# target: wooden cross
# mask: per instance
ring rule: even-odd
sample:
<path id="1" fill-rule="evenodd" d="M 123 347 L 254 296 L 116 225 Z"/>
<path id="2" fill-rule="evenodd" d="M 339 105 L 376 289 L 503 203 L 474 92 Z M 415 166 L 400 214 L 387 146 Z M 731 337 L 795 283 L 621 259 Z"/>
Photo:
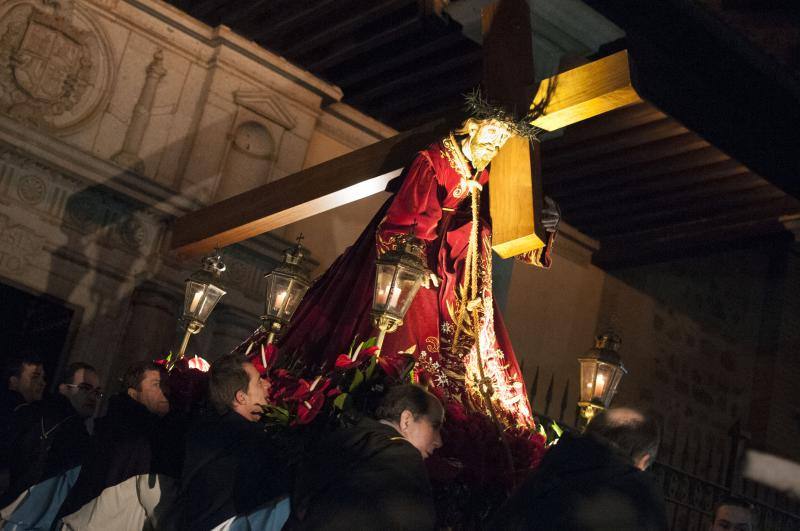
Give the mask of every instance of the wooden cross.
<path id="1" fill-rule="evenodd" d="M 171 247 L 184 257 L 207 253 L 216 247 L 221 248 L 383 191 L 390 180 L 399 175 L 420 149 L 446 135 L 453 125 L 447 118 L 442 118 L 273 182 L 242 193 L 181 217 L 175 221 Z M 536 90 L 532 105 L 545 105 L 544 114 L 532 124 L 545 130 L 552 131 L 614 109 L 641 101 L 631 85 L 627 53 L 624 51 L 544 80 Z M 494 249 L 504 258 L 534 247 L 543 237 L 534 220 L 542 199 L 540 190 L 541 180 L 537 173 L 538 153 L 532 167 L 527 140 L 515 140 L 505 145 L 492 162 L 491 185 Z M 529 9 L 525 0 L 500 0 L 485 10 L 483 18 L 486 88 L 493 99 L 519 106 L 530 100 L 533 65 Z"/>

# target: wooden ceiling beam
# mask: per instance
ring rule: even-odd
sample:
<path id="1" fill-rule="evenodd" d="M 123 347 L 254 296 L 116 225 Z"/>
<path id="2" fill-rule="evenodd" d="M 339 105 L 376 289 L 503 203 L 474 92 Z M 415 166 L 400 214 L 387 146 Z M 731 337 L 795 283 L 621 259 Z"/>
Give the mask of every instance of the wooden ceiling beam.
<path id="1" fill-rule="evenodd" d="M 423 21 L 419 16 L 405 21 L 390 29 L 379 33 L 363 41 L 344 46 L 335 50 L 330 54 L 310 62 L 307 66 L 309 70 L 318 72 L 326 70 L 344 62 L 356 56 L 366 53 L 379 46 L 392 42 L 417 31 L 423 29 L 424 25 Z"/>
<path id="2" fill-rule="evenodd" d="M 676 136 L 688 132 L 685 128 L 665 116 L 664 118 L 622 131 L 576 144 L 555 148 L 549 147 L 550 142 L 542 143 L 543 158 L 551 168 L 577 161 L 593 158 L 605 154 L 630 148 Z"/>
<path id="3" fill-rule="evenodd" d="M 699 183 L 692 187 L 685 187 L 670 191 L 663 188 L 654 193 L 641 194 L 636 199 L 621 200 L 608 198 L 602 193 L 597 194 L 600 200 L 595 206 L 576 206 L 572 201 L 568 202 L 568 209 L 564 209 L 564 213 L 569 219 L 570 223 L 576 225 L 588 225 L 612 217 L 626 217 L 651 212 L 656 208 L 673 209 L 679 209 L 694 201 L 702 198 L 711 200 L 741 193 L 748 190 L 753 190 L 772 185 L 768 181 L 748 171 L 744 171 L 718 180 L 712 183 L 707 181 Z"/>
<path id="4" fill-rule="evenodd" d="M 223 18 L 223 23 L 232 28 L 238 28 L 242 22 L 257 19 L 264 23 L 267 14 L 270 18 L 274 18 L 276 13 L 287 8 L 279 5 L 283 2 L 271 0 L 250 0 L 247 5 L 237 9 L 229 9 Z M 225 1 L 220 3 L 225 6 Z"/>
<path id="5" fill-rule="evenodd" d="M 451 57 L 440 62 L 420 69 L 410 71 L 407 75 L 393 79 L 387 83 L 378 85 L 368 90 L 361 92 L 351 92 L 348 96 L 348 101 L 355 105 L 364 105 L 371 101 L 391 94 L 402 89 L 401 93 L 408 93 L 436 76 L 441 76 L 449 72 L 466 68 L 470 65 L 479 64 L 482 60 L 482 50 L 478 48 L 464 54 Z M 452 87 L 457 84 L 448 81 L 448 88 L 435 84 L 434 89 L 452 91 Z"/>
<path id="6" fill-rule="evenodd" d="M 554 199 L 567 201 L 573 210 L 578 211 L 583 209 L 596 207 L 608 203 L 616 203 L 624 201 L 634 201 L 651 195 L 683 190 L 690 191 L 696 188 L 705 189 L 716 181 L 748 173 L 750 171 L 735 160 L 727 159 L 721 161 L 690 168 L 682 171 L 654 176 L 646 180 L 625 183 L 618 185 L 605 187 L 590 193 L 573 193 L 570 189 L 566 195 L 554 195 Z"/>
<path id="7" fill-rule="evenodd" d="M 350 73 L 337 76 L 337 85 L 348 93 L 347 89 L 352 86 L 398 68 L 435 53 L 441 53 L 449 46 L 466 38 L 458 31 L 450 31 L 445 34 L 437 37 L 430 41 L 410 48 L 396 55 L 381 61 L 374 61 L 367 65 L 358 65 Z"/>
<path id="8" fill-rule="evenodd" d="M 660 176 L 722 161 L 729 160 L 728 156 L 711 146 L 707 146 L 690 152 L 675 155 L 658 160 L 645 162 L 612 171 L 595 174 L 580 180 L 567 180 L 555 181 L 551 180 L 551 174 L 543 172 L 545 191 L 554 196 L 561 196 L 569 194 L 583 194 L 626 183 L 644 182 L 655 176 Z"/>
<path id="9" fill-rule="evenodd" d="M 591 227 L 592 235 L 598 237 L 613 234 L 617 234 L 621 227 L 634 227 L 638 230 L 654 229 L 668 225 L 674 222 L 714 216 L 738 209 L 750 210 L 761 205 L 770 204 L 785 197 L 785 193 L 764 181 L 753 186 L 743 189 L 742 193 L 724 197 L 716 197 L 697 200 L 685 203 L 659 201 L 643 204 L 641 209 L 636 212 L 621 212 L 617 215 L 608 215 L 605 219 L 599 218 L 592 222 L 577 223 L 576 226 L 582 226 Z"/>
<path id="10" fill-rule="evenodd" d="M 254 39 L 268 43 L 274 43 L 287 34 L 307 25 L 312 18 L 325 16 L 338 8 L 342 8 L 342 0 L 320 0 L 312 6 L 307 2 L 305 7 L 294 10 L 287 10 L 287 16 L 278 18 L 267 23 L 260 17 L 253 17 L 241 21 L 237 29 Z M 299 2 L 295 2 L 291 4 L 295 9 Z"/>
<path id="11" fill-rule="evenodd" d="M 599 156 L 589 160 L 572 162 L 559 166 L 552 166 L 545 156 L 542 161 L 543 171 L 547 173 L 549 183 L 562 183 L 584 179 L 611 172 L 623 171 L 639 164 L 650 163 L 701 149 L 710 145 L 691 131 L 678 135 L 631 148 Z"/>
<path id="12" fill-rule="evenodd" d="M 764 219 L 750 220 L 737 223 L 708 228 L 697 232 L 676 234 L 674 238 L 653 241 L 626 239 L 622 241 L 604 240 L 599 250 L 592 255 L 592 263 L 598 267 L 608 270 L 637 266 L 673 260 L 687 256 L 728 251 L 732 249 L 764 245 L 768 240 L 777 244 L 787 244 L 794 239 L 776 218 L 769 217 Z"/>
<path id="13" fill-rule="evenodd" d="M 619 25 L 626 33 L 626 41 L 630 47 L 636 88 L 642 96 L 721 149 L 785 191 L 800 198 L 800 136 L 796 133 L 800 119 L 800 97 L 795 80 L 775 58 L 760 52 L 739 35 L 731 36 L 730 29 L 714 17 L 709 17 L 703 3 L 678 1 L 634 2 L 627 0 L 586 0 L 589 4 Z"/>
<path id="14" fill-rule="evenodd" d="M 459 93 L 453 93 L 446 98 L 435 104 L 422 105 L 413 109 L 413 113 L 397 113 L 392 115 L 392 120 L 400 130 L 410 129 L 416 123 L 420 121 L 424 123 L 435 119 L 443 114 L 449 115 L 458 113 L 463 110 L 463 99 Z"/>
<path id="15" fill-rule="evenodd" d="M 195 17 L 199 19 L 204 19 L 218 10 L 219 10 L 223 2 L 219 0 L 200 0 L 202 1 L 193 2 L 189 10 L 190 13 Z"/>
<path id="16" fill-rule="evenodd" d="M 461 101 L 461 107 L 463 111 L 463 93 L 480 82 L 481 75 L 480 70 L 463 72 L 457 77 L 453 77 L 449 83 L 447 90 L 438 89 L 433 85 L 422 90 L 410 93 L 404 97 L 391 99 L 385 102 L 379 102 L 375 107 L 375 111 L 383 119 L 390 121 L 395 117 L 405 114 L 410 114 L 419 107 L 427 107 L 438 102 L 446 101 L 456 95 Z"/>
<path id="17" fill-rule="evenodd" d="M 792 197 L 784 196 L 751 206 L 746 209 L 726 210 L 713 215 L 710 213 L 691 219 L 675 222 L 665 226 L 647 227 L 641 228 L 634 223 L 618 224 L 612 227 L 608 226 L 602 231 L 590 230 L 588 234 L 605 242 L 622 241 L 626 239 L 656 241 L 673 239 L 682 232 L 691 232 L 702 231 L 714 228 L 750 222 L 754 220 L 775 219 L 785 215 L 800 213 L 800 203 Z"/>
<path id="18" fill-rule="evenodd" d="M 417 6 L 416 0 L 386 0 L 379 2 L 373 1 L 372 5 L 355 10 L 353 14 L 337 23 L 325 25 L 323 29 L 301 39 L 294 40 L 294 44 L 287 47 L 282 51 L 289 57 L 300 57 L 315 49 L 328 45 L 332 42 L 340 39 L 349 37 L 353 31 L 362 27 L 373 24 L 382 17 L 408 6 Z"/>
<path id="19" fill-rule="evenodd" d="M 665 114 L 646 102 L 629 105 L 601 116 L 593 118 L 562 131 L 562 136 L 542 142 L 550 149 L 556 150 L 582 144 L 605 136 L 623 132 L 635 127 L 667 118 Z"/>

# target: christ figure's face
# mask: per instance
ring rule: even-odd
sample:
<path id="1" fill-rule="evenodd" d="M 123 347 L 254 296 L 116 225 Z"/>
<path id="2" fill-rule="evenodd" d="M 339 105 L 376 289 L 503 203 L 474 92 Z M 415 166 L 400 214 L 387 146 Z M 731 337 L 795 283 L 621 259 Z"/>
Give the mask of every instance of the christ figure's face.
<path id="1" fill-rule="evenodd" d="M 467 159 L 469 159 L 476 170 L 482 170 L 489 164 L 499 150 L 506 142 L 512 134 L 508 127 L 500 121 L 492 119 L 488 120 L 471 120 L 467 121 L 465 128 L 468 136 L 462 143 L 462 150 Z"/>

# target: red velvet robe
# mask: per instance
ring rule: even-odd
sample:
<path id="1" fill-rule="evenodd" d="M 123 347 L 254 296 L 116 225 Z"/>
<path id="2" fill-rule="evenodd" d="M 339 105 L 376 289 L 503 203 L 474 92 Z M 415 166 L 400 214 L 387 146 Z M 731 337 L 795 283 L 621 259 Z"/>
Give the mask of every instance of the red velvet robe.
<path id="1" fill-rule="evenodd" d="M 460 334 L 458 353 L 451 350 L 459 306 L 472 218 L 470 194 L 464 182 L 472 169 L 451 136 L 421 152 L 406 171 L 400 189 L 379 211 L 354 245 L 345 251 L 307 293 L 279 345 L 281 351 L 299 351 L 308 366 L 331 368 L 338 354 L 345 353 L 356 335 L 362 340 L 375 335 L 370 318 L 377 255 L 391 247 L 395 236 L 409 231 L 415 222 L 415 236 L 425 241 L 428 266 L 440 279 L 440 287 L 420 288 L 400 328 L 386 336 L 382 352 L 413 351 L 417 359 L 415 375 L 447 403 L 459 402 L 469 410 L 488 412 L 477 391 L 477 360 L 470 326 Z M 489 220 L 488 195 L 485 188 L 481 195 L 479 280 L 481 351 L 486 374 L 491 380 L 495 409 L 508 426 L 533 426 L 524 383 L 506 330 L 492 297 L 491 278 L 491 228 Z M 539 265 L 549 266 L 549 241 L 547 250 L 529 255 L 527 261 Z M 485 169 L 476 179 L 485 187 L 490 175 Z"/>

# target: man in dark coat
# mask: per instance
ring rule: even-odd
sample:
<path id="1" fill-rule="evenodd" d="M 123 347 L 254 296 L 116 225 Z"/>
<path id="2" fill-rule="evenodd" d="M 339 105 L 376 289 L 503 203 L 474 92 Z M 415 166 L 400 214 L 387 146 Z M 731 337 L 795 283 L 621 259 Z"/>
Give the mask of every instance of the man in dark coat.
<path id="1" fill-rule="evenodd" d="M 443 421 L 443 408 L 435 397 L 418 386 L 403 385 L 390 389 L 376 413 L 376 420 L 364 418 L 354 427 L 340 429 L 322 441 L 311 455 L 301 462 L 292 499 L 292 516 L 286 530 L 378 530 L 385 531 L 434 529 L 435 513 L 431 488 L 423 460 L 431 455 L 442 444 L 439 430 Z"/>
<path id="2" fill-rule="evenodd" d="M 500 510 L 488 528 L 510 530 L 598 531 L 602 530 L 629 531 L 661 531 L 667 528 L 666 516 L 663 495 L 653 481 L 644 471 L 655 459 L 660 439 L 660 431 L 656 420 L 634 409 L 619 408 L 602 412 L 593 419 L 582 436 L 565 435 L 546 455 L 539 466 Z"/>
<path id="3" fill-rule="evenodd" d="M 89 455 L 84 459 L 78 480 L 59 511 L 66 529 L 96 530 L 113 529 L 119 530 L 157 527 L 159 520 L 167 514 L 174 498 L 174 483 L 179 476 L 183 442 L 178 429 L 164 417 L 169 411 L 169 403 L 163 390 L 165 377 L 161 367 L 151 362 L 138 362 L 129 367 L 123 379 L 123 392 L 111 398 L 106 416 L 97 421 Z"/>
<path id="4" fill-rule="evenodd" d="M 29 404 L 41 400 L 46 384 L 42 360 L 35 353 L 23 353 L 5 360 L 3 365 L 2 378 L 0 385 L 0 498 L 4 495 L 9 485 L 9 465 L 13 458 L 12 452 L 15 435 L 15 415 L 18 410 L 25 407 Z"/>
<path id="5" fill-rule="evenodd" d="M 79 465 L 88 448 L 89 434 L 85 420 L 93 415 L 99 393 L 97 373 L 91 365 L 78 362 L 69 365 L 55 395 L 36 402 L 29 402 L 17 408 L 13 416 L 12 455 L 10 461 L 10 486 L 0 502 L 0 507 L 5 507 L 13 502 L 28 489 L 48 479 L 53 478 Z"/>
<path id="6" fill-rule="evenodd" d="M 183 518 L 180 528 L 200 531 L 210 529 L 237 516 L 243 516 L 274 500 L 289 495 L 286 468 L 259 422 L 261 406 L 267 403 L 268 383 L 247 359 L 237 354 L 229 354 L 215 361 L 209 371 L 209 401 L 214 410 L 200 416 L 187 435 L 186 452 L 178 504 Z"/>

